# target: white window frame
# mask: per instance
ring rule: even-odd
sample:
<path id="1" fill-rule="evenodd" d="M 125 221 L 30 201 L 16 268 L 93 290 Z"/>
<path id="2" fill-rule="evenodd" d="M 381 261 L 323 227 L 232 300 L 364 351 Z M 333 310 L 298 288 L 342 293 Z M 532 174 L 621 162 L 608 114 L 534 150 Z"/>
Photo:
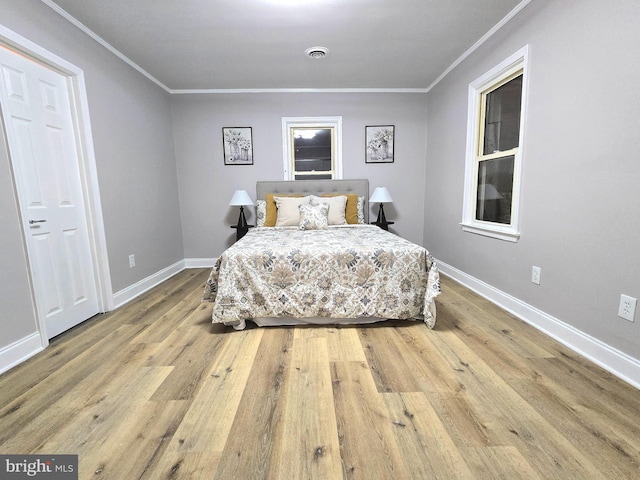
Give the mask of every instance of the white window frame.
<path id="1" fill-rule="evenodd" d="M 293 128 L 332 128 L 334 133 L 333 166 L 332 174 L 332 179 L 342 179 L 342 116 L 336 116 L 334 117 L 282 117 L 282 124 L 283 160 L 284 176 L 284 180 L 294 180 L 296 173 L 294 169 L 292 148 L 293 144 L 293 139 L 291 133 Z"/>
<path id="2" fill-rule="evenodd" d="M 527 98 L 528 60 L 528 44 L 469 85 L 467 139 L 463 209 L 463 215 L 461 224 L 463 231 L 508 241 L 515 242 L 519 239 L 520 201 L 521 195 L 522 165 Z M 482 121 L 484 109 L 482 98 L 485 91 L 503 83 L 505 79 L 521 69 L 523 75 L 519 138 L 518 147 L 513 150 L 514 157 L 514 168 L 511 213 L 511 224 L 505 224 L 476 220 L 476 215 L 478 167 L 480 162 L 479 147 L 483 135 L 484 125 Z M 501 152 L 501 156 L 508 156 L 511 151 Z"/>

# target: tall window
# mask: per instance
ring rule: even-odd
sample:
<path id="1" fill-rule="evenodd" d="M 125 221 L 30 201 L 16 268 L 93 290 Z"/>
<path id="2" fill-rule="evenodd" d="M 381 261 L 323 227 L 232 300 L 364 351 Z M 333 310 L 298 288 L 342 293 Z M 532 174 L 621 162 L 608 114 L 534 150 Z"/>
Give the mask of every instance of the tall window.
<path id="1" fill-rule="evenodd" d="M 342 177 L 341 152 L 341 117 L 284 117 L 283 124 L 284 180 L 325 179 L 336 179 Z"/>
<path id="2" fill-rule="evenodd" d="M 525 48 L 470 85 L 469 94 L 469 116 L 464 205 L 462 226 L 464 230 L 506 240 L 516 241 L 519 235 L 518 222 L 520 187 L 522 127 L 524 112 L 526 61 L 527 49 Z"/>

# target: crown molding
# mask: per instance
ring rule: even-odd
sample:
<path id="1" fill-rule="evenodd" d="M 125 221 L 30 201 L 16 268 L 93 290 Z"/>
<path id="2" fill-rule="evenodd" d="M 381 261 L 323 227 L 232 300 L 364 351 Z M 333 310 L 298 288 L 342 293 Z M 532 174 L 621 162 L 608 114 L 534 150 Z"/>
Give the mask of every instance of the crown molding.
<path id="1" fill-rule="evenodd" d="M 110 52 L 137 71 L 167 92 L 171 90 L 164 84 L 125 55 L 81 22 L 60 7 L 51 0 L 40 0 L 43 3 L 68 21 Z"/>
<path id="2" fill-rule="evenodd" d="M 172 89 L 168 91 L 173 94 L 241 94 L 280 93 L 406 93 L 427 93 L 427 90 L 422 88 L 248 88 L 244 89 Z"/>
<path id="3" fill-rule="evenodd" d="M 453 70 L 468 57 L 497 32 L 531 2 L 533 0 L 523 0 L 499 22 L 493 27 L 448 67 L 434 82 L 425 89 L 427 93 L 432 89 Z"/>

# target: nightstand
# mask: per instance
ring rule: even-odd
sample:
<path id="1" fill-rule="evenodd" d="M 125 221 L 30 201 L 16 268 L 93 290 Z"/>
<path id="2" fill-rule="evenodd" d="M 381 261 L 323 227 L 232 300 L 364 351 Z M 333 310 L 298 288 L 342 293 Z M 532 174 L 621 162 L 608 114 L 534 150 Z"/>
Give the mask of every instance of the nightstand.
<path id="1" fill-rule="evenodd" d="M 390 221 L 385 221 L 384 223 L 380 223 L 376 221 L 377 222 L 371 222 L 372 225 L 375 225 L 383 229 L 384 230 L 388 231 L 388 225 L 392 225 L 396 222 Z"/>
<path id="2" fill-rule="evenodd" d="M 254 225 L 247 225 L 243 227 L 237 225 L 233 225 L 229 228 L 235 229 L 237 230 L 236 237 L 236 241 L 240 240 L 247 233 L 249 229 L 254 227 Z"/>

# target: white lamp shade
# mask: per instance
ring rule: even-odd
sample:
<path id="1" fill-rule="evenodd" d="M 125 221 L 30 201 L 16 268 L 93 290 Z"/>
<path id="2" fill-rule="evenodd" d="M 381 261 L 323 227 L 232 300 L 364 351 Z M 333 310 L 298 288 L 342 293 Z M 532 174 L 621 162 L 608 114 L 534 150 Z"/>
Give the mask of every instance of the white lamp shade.
<path id="1" fill-rule="evenodd" d="M 386 187 L 376 187 L 369 201 L 369 202 L 374 203 L 392 203 L 393 201 L 391 196 L 389 192 Z"/>
<path id="2" fill-rule="evenodd" d="M 229 205 L 234 206 L 246 206 L 254 204 L 246 190 L 236 190 L 233 195 L 229 204 Z"/>

